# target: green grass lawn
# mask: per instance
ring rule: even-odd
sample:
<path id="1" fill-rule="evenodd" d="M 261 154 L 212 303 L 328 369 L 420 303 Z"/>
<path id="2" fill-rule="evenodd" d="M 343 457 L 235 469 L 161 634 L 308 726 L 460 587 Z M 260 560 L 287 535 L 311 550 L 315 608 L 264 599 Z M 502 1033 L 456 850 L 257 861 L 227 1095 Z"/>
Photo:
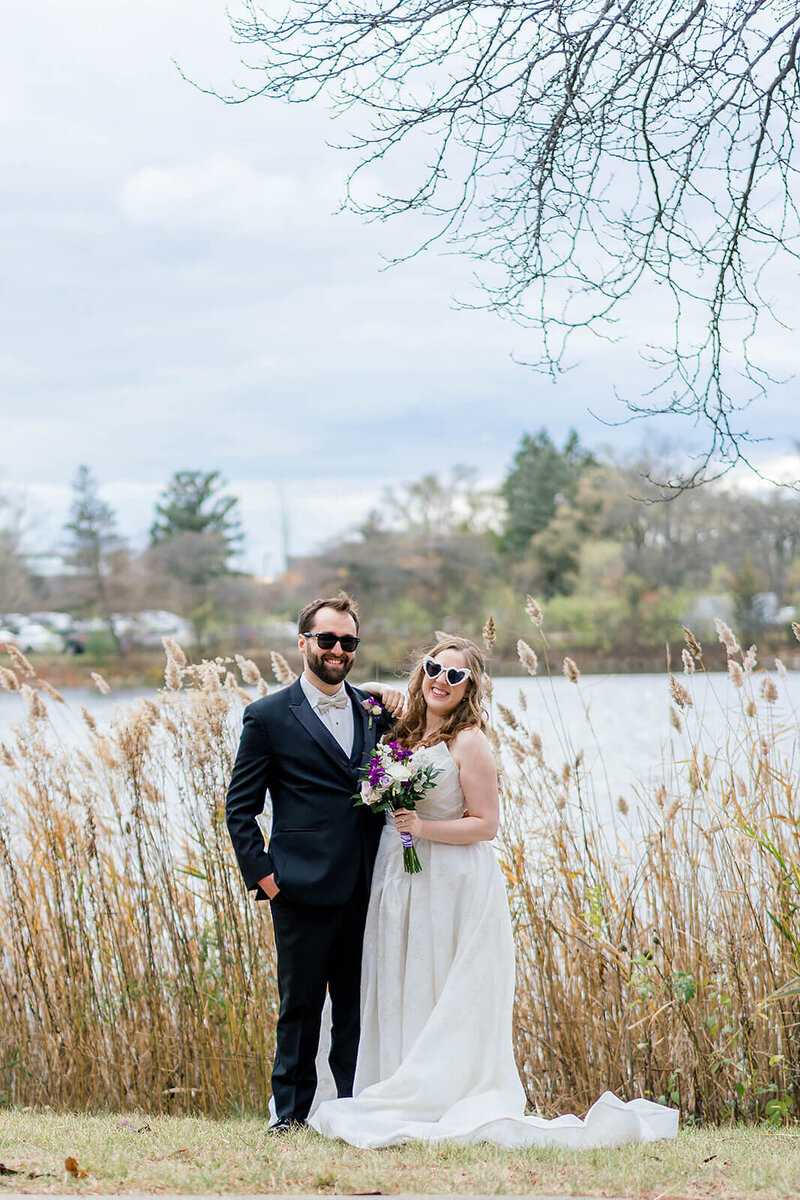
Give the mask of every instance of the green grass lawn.
<path id="1" fill-rule="evenodd" d="M 413 1145 L 377 1151 L 361 1151 L 303 1130 L 281 1139 L 267 1137 L 265 1123 L 257 1119 L 226 1120 L 128 1115 L 85 1116 L 27 1111 L 1 1111 L 0 1116 L 0 1191 L 100 1193 L 135 1191 L 171 1192 L 334 1193 L 525 1193 L 660 1198 L 790 1197 L 800 1193 L 800 1130 L 730 1128 L 681 1132 L 677 1140 L 605 1150 L 569 1151 L 550 1149 L 502 1150 L 488 1146 Z M 67 1157 L 73 1157 L 83 1175 L 77 1178 L 64 1170 Z"/>

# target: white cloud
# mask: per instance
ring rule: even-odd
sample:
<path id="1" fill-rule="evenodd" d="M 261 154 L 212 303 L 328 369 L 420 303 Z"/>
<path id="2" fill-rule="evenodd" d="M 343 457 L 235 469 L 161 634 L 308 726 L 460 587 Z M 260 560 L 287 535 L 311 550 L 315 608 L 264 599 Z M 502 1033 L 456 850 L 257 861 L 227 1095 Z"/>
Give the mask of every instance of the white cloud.
<path id="1" fill-rule="evenodd" d="M 201 162 L 170 167 L 144 167 L 127 179 L 120 193 L 120 207 L 123 214 L 133 224 L 172 230 L 210 230 L 234 233 L 277 233 L 285 227 L 328 218 L 341 185 L 341 180 L 330 175 L 302 180 L 297 175 L 259 171 L 230 156 L 216 155 Z"/>

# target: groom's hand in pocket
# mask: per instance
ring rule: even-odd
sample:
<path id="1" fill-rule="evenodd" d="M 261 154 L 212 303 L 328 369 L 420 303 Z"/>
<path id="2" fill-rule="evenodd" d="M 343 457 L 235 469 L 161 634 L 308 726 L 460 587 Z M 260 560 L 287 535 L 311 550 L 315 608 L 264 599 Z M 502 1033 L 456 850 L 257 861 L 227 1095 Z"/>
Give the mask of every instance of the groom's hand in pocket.
<path id="1" fill-rule="evenodd" d="M 275 882 L 273 873 L 259 880 L 259 886 L 266 894 L 270 900 L 274 899 L 279 893 L 280 890 Z"/>

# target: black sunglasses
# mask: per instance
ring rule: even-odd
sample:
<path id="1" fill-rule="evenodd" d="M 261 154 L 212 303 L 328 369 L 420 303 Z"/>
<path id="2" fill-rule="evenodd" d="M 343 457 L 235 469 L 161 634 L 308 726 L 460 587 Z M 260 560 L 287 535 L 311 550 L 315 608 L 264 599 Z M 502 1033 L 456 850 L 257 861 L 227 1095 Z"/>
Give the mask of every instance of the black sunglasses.
<path id="1" fill-rule="evenodd" d="M 307 638 L 316 638 L 320 650 L 332 650 L 337 643 L 341 646 L 342 651 L 346 653 L 353 653 L 356 649 L 361 639 L 354 635 L 346 635 L 340 636 L 331 632 L 311 633 L 303 633 L 303 636 Z"/>
<path id="2" fill-rule="evenodd" d="M 425 674 L 431 679 L 436 679 L 444 671 L 446 680 L 449 686 L 456 687 L 472 676 L 470 668 L 446 667 L 430 656 L 425 656 L 422 663 Z"/>

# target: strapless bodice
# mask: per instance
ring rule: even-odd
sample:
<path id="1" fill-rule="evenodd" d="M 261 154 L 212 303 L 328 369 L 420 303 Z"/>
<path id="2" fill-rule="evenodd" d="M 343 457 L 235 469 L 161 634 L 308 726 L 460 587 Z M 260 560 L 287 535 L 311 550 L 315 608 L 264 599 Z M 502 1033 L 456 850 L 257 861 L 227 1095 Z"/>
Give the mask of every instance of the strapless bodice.
<path id="1" fill-rule="evenodd" d="M 461 788 L 458 768 L 444 741 L 429 747 L 422 747 L 415 751 L 413 760 L 414 764 L 431 765 L 440 771 L 432 788 L 426 792 L 423 798 L 417 805 L 416 810 L 420 817 L 427 820 L 448 820 L 461 818 L 465 810 L 464 796 Z M 387 824 L 394 826 L 394 813 L 386 812 Z"/>

